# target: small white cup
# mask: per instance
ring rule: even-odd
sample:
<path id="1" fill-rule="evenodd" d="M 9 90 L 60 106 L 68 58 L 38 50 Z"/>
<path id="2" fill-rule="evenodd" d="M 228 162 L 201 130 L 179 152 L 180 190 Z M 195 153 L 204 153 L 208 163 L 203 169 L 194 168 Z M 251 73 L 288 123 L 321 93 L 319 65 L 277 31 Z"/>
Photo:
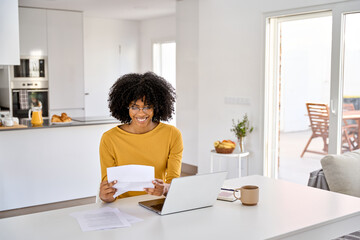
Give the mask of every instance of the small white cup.
<path id="1" fill-rule="evenodd" d="M 4 126 L 9 127 L 13 126 L 14 124 L 14 122 L 12 118 L 5 118 L 3 121 Z"/>
<path id="2" fill-rule="evenodd" d="M 15 117 L 12 118 L 12 119 L 14 123 L 14 125 L 19 125 L 19 118 Z"/>

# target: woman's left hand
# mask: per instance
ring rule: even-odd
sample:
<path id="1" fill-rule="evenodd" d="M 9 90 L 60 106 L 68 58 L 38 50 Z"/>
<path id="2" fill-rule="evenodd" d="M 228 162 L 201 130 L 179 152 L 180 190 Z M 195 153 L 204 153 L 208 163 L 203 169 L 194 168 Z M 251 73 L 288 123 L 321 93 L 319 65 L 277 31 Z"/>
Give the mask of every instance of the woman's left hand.
<path id="1" fill-rule="evenodd" d="M 159 179 L 156 179 L 151 182 L 154 184 L 154 188 L 144 188 L 144 192 L 145 190 L 148 194 L 153 195 L 159 196 L 163 195 L 167 196 L 166 195 L 169 189 L 170 184 L 165 183 L 163 180 Z"/>

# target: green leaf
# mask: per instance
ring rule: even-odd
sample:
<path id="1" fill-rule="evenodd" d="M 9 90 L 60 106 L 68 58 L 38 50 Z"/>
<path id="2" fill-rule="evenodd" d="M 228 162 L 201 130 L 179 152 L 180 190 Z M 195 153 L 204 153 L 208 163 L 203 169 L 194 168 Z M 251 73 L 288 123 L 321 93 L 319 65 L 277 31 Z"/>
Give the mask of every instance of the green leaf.
<path id="1" fill-rule="evenodd" d="M 239 119 L 236 123 L 233 118 L 233 121 L 232 119 L 233 125 L 231 131 L 235 133 L 235 134 L 238 139 L 242 137 L 245 137 L 254 130 L 253 126 L 250 127 L 250 122 L 249 122 L 247 114 L 245 114 L 241 122 Z"/>

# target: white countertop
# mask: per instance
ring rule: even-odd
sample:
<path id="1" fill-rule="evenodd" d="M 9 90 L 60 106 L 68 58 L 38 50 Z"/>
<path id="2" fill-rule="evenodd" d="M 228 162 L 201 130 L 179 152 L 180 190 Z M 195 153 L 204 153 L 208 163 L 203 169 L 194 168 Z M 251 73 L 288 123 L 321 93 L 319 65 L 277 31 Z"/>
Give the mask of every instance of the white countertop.
<path id="1" fill-rule="evenodd" d="M 344 195 L 259 176 L 251 176 L 238 179 L 226 180 L 225 187 L 238 187 L 248 184 L 258 185 L 260 189 L 260 198 L 257 206 L 243 206 L 239 201 L 233 202 L 217 201 L 213 207 L 167 215 L 160 216 L 139 206 L 138 201 L 155 198 L 147 195 L 119 200 L 110 204 L 93 204 L 34 214 L 4 219 L 0 219 L 0 239 L 38 239 L 66 240 L 74 239 L 79 240 L 104 239 L 108 240 L 115 239 L 137 240 L 142 239 L 166 240 L 171 239 L 204 239 L 208 240 L 219 239 L 331 239 L 360 229 L 360 199 Z M 82 232 L 76 220 L 69 215 L 73 212 L 98 208 L 104 206 L 116 207 L 125 212 L 145 220 L 132 225 L 131 227 L 89 232 Z"/>

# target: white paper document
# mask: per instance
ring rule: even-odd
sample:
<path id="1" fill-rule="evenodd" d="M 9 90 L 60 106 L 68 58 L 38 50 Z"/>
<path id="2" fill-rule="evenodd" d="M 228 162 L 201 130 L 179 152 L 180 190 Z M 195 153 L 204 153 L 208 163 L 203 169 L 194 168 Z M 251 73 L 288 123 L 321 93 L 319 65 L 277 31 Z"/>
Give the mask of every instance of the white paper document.
<path id="1" fill-rule="evenodd" d="M 154 166 L 134 165 L 125 165 L 122 166 L 107 168 L 107 172 L 108 182 L 113 182 L 111 181 L 117 180 L 118 182 L 113 187 L 117 189 L 117 192 L 112 196 L 115 198 L 123 193 L 130 191 L 143 191 L 144 188 L 153 188 L 152 180 L 154 180 Z"/>
<path id="2" fill-rule="evenodd" d="M 76 218 L 83 232 L 87 231 L 100 230 L 115 228 L 124 227 L 129 227 L 133 223 L 139 222 L 144 220 L 141 219 L 120 211 L 119 209 L 115 208 L 108 207 L 104 207 L 99 209 L 87 211 L 77 212 L 70 214 L 72 217 Z"/>

